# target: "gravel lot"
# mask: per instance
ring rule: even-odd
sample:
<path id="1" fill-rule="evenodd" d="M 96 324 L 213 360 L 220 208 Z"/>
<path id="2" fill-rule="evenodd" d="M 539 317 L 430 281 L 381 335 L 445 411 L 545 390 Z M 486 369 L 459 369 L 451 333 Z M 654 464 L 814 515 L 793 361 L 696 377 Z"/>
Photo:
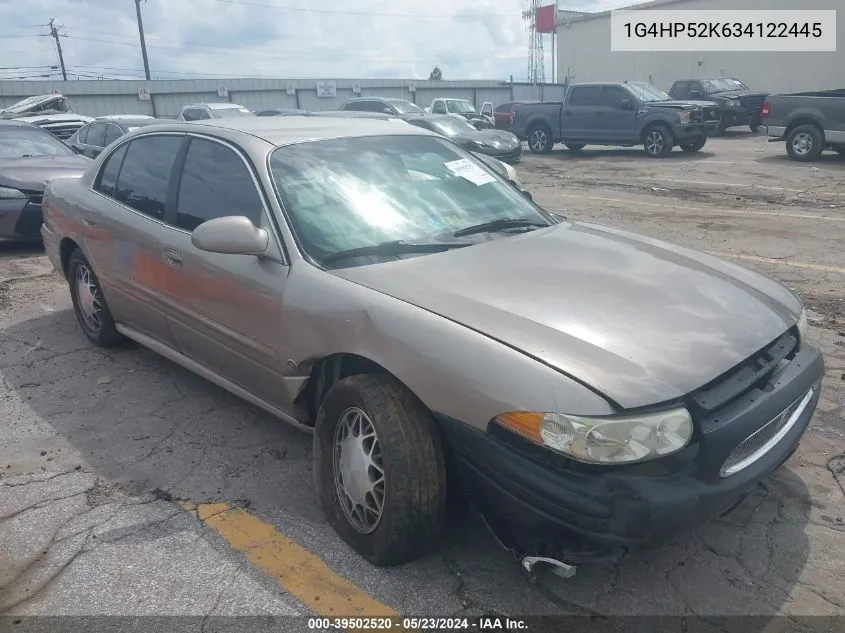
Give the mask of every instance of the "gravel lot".
<path id="1" fill-rule="evenodd" d="M 526 615 L 554 614 L 845 615 L 845 273 L 845 161 L 831 154 L 812 166 L 788 161 L 782 144 L 770 144 L 762 137 L 739 133 L 711 141 L 698 156 L 675 153 L 666 160 L 647 159 L 638 149 L 596 149 L 526 157 L 517 170 L 540 204 L 576 219 L 619 227 L 725 256 L 780 279 L 802 295 L 810 311 L 810 341 L 822 347 L 828 364 L 822 399 L 811 428 L 793 459 L 730 514 L 656 551 L 640 554 L 612 567 L 580 568 L 575 578 L 532 587 L 471 513 L 455 513 L 439 553 L 400 568 L 377 570 L 353 555 L 324 522 L 313 497 L 309 438 L 142 348 L 104 352 L 89 345 L 76 324 L 65 285 L 36 248 L 0 246 L 0 611 L 8 615 L 114 614 L 207 615 L 310 613 L 305 603 L 251 563 L 175 499 L 201 503 L 226 502 L 246 509 L 307 550 L 370 597 L 405 615 L 491 614 Z"/>

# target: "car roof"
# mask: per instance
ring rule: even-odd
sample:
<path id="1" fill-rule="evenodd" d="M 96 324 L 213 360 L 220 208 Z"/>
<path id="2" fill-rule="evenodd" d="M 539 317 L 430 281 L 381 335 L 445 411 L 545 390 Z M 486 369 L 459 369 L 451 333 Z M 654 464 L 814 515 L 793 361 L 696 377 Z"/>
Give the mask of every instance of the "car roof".
<path id="1" fill-rule="evenodd" d="M 252 117 L 221 119 L 213 119 L 183 123 L 168 123 L 157 127 L 164 131 L 199 132 L 201 128 L 215 128 L 245 133 L 277 146 L 309 141 L 372 136 L 407 135 L 419 135 L 438 136 L 431 132 L 411 125 L 397 125 L 396 120 L 384 120 L 369 118 L 343 117 L 295 116 L 288 117 Z"/>
<path id="2" fill-rule="evenodd" d="M 93 122 L 111 123 L 128 126 L 141 126 L 155 124 L 162 121 L 153 117 L 146 117 L 142 116 L 134 117 L 127 115 L 119 115 L 117 116 L 108 116 L 96 117 Z"/>
<path id="3" fill-rule="evenodd" d="M 151 120 L 155 120 L 155 117 L 149 115 L 135 114 L 114 114 L 112 115 L 104 115 L 96 117 L 95 116 L 95 120 L 108 120 L 112 121 L 129 120 L 145 120 L 143 119 Z"/>
<path id="4" fill-rule="evenodd" d="M 29 122 L 16 119 L 0 119 L 0 126 L 5 126 L 28 127 L 41 129 Z"/>
<path id="5" fill-rule="evenodd" d="M 233 103 L 227 102 L 213 102 L 209 103 L 197 103 L 185 105 L 183 109 L 195 107 L 207 107 L 210 109 L 222 109 L 245 108 L 245 106 Z"/>
<path id="6" fill-rule="evenodd" d="M 427 114 L 424 116 L 422 115 L 411 117 L 405 119 L 406 122 L 418 121 L 432 121 L 434 122 L 442 120 L 466 120 L 461 117 L 457 117 L 451 114 Z"/>

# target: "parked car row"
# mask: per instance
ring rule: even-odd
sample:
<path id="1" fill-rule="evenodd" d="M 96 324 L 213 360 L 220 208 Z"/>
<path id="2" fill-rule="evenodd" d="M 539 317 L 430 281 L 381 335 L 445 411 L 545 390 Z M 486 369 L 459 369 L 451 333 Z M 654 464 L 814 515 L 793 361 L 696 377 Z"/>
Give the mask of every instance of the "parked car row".
<path id="1" fill-rule="evenodd" d="M 800 299 L 784 286 L 755 272 L 702 253 L 548 212 L 512 186 L 483 154 L 475 154 L 437 132 L 383 113 L 343 112 L 307 116 L 241 117 L 137 126 L 101 152 L 89 165 L 82 177 L 52 180 L 44 195 L 43 243 L 51 262 L 66 279 L 79 327 L 95 346 L 111 347 L 131 338 L 312 435 L 316 497 L 330 525 L 359 555 L 380 566 L 404 563 L 435 547 L 444 522 L 447 494 L 459 490 L 480 510 L 491 529 L 530 572 L 546 564 L 569 576 L 578 564 L 606 562 L 639 547 L 664 544 L 677 534 L 725 512 L 794 453 L 819 401 L 824 360 L 807 341 L 807 318 Z M 653 109 L 680 119 L 687 107 Z M 19 129 L 50 136 L 20 122 Z"/>

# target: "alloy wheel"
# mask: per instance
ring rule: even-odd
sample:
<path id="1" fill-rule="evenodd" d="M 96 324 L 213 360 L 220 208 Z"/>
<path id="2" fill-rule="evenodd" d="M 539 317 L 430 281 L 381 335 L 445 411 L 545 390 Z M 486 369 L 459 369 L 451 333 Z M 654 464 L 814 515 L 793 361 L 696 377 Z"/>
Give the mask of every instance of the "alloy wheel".
<path id="1" fill-rule="evenodd" d="M 100 332 L 103 326 L 103 308 L 100 291 L 88 266 L 81 264 L 76 267 L 75 276 L 75 281 L 78 304 L 80 313 L 87 327 L 93 332 Z"/>

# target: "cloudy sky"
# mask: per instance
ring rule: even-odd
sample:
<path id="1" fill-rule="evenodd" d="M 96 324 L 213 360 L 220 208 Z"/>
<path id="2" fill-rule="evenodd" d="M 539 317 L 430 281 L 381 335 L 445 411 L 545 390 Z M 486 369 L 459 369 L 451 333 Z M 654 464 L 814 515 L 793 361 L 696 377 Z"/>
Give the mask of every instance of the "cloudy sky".
<path id="1" fill-rule="evenodd" d="M 520 15 L 529 0 L 221 0 L 144 0 L 141 5 L 152 77 L 161 79 L 219 77 L 348 78 L 385 77 L 426 79 L 433 66 L 441 67 L 444 79 L 526 79 L 528 34 Z M 53 17 L 58 26 L 69 78 L 144 78 L 133 0 L 30 0 L 26 3 L 0 0 L 0 79 L 37 78 L 56 72 L 57 53 L 46 23 Z M 559 0 L 558 7 L 571 10 L 596 11 L 634 4 L 632 0 Z M 551 81 L 550 42 L 546 35 L 546 76 Z"/>

